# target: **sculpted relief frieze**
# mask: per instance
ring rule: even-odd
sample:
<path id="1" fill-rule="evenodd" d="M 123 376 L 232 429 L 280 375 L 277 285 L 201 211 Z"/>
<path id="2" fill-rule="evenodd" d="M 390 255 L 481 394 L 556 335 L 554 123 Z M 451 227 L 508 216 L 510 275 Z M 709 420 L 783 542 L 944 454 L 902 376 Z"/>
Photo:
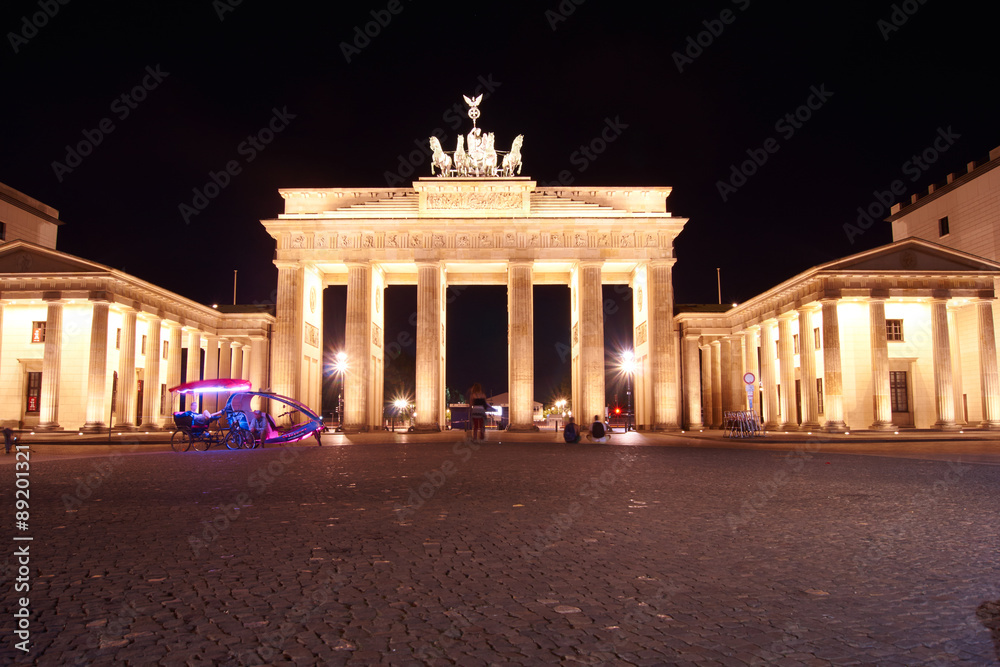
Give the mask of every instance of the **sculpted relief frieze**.
<path id="1" fill-rule="evenodd" d="M 426 209 L 456 209 L 495 210 L 518 209 L 522 207 L 523 199 L 521 193 L 501 192 L 451 192 L 449 193 L 428 193 L 426 203 Z"/>
<path id="2" fill-rule="evenodd" d="M 567 248 L 574 249 L 597 248 L 655 248 L 660 246 L 661 240 L 658 234 L 650 232 L 560 231 L 546 231 L 542 229 L 531 231 L 502 230 L 494 228 L 488 231 L 459 232 L 415 231 L 389 231 L 372 233 L 364 230 L 344 231 L 340 233 L 318 232 L 314 234 L 292 233 L 284 238 L 285 247 L 293 249 L 338 250 L 367 250 L 440 249 L 452 248 L 461 249 L 484 248 Z"/>

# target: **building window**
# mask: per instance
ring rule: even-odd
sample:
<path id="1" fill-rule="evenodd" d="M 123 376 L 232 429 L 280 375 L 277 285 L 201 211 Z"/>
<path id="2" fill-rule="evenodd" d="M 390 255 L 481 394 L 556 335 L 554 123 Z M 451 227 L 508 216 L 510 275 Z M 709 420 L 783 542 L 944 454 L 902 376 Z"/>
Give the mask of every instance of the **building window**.
<path id="1" fill-rule="evenodd" d="M 903 319 L 886 319 L 886 333 L 888 341 L 903 341 Z"/>
<path id="2" fill-rule="evenodd" d="M 891 412 L 909 412 L 908 401 L 907 371 L 890 371 L 890 388 Z"/>
<path id="3" fill-rule="evenodd" d="M 950 233 L 949 220 L 947 216 L 946 216 L 938 220 L 939 230 L 939 236 L 944 237 Z"/>
<path id="4" fill-rule="evenodd" d="M 800 350 L 799 349 L 799 338 L 798 334 L 793 334 L 792 338 L 793 340 L 793 354 L 799 354 Z"/>
<path id="5" fill-rule="evenodd" d="M 816 381 L 817 385 L 817 410 L 818 414 L 824 414 L 824 406 L 823 383 L 823 379 L 818 377 Z"/>
<path id="6" fill-rule="evenodd" d="M 141 341 L 140 355 L 145 355 L 146 353 L 146 347 L 147 335 L 143 335 Z"/>
<path id="7" fill-rule="evenodd" d="M 0 241 L 6 241 L 6 223 L 0 222 Z"/>
<path id="8" fill-rule="evenodd" d="M 27 372 L 27 379 L 26 402 L 26 408 L 25 412 L 28 414 L 38 414 L 40 410 L 40 401 L 42 372 Z"/>
<path id="9" fill-rule="evenodd" d="M 817 350 L 821 349 L 821 337 L 820 328 L 816 327 L 813 332 L 814 336 L 814 348 Z"/>
<path id="10" fill-rule="evenodd" d="M 162 348 L 162 359 L 167 360 L 168 358 L 168 345 L 169 341 L 163 341 Z"/>
<path id="11" fill-rule="evenodd" d="M 120 350 L 121 336 L 121 328 L 117 328 L 116 331 L 116 339 L 115 346 L 116 350 Z"/>
<path id="12" fill-rule="evenodd" d="M 32 322 L 32 326 L 31 343 L 42 343 L 45 341 L 46 321 L 37 322 Z"/>

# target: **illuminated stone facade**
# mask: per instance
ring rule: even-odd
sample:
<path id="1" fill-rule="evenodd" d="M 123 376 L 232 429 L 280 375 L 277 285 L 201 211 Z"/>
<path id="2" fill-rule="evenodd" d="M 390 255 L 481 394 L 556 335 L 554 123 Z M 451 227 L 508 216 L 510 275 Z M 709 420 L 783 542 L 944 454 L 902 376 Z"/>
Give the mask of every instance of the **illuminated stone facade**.
<path id="1" fill-rule="evenodd" d="M 382 427 L 384 339 L 383 291 L 387 285 L 408 284 L 418 286 L 416 430 L 434 431 L 445 426 L 446 309 L 449 285 L 504 285 L 508 286 L 510 429 L 534 429 L 532 286 L 536 284 L 567 284 L 571 295 L 572 404 L 577 414 L 603 414 L 605 406 L 605 373 L 602 284 L 627 284 L 634 290 L 636 422 L 644 429 L 678 428 L 680 419 L 672 288 L 673 242 L 687 220 L 670 215 L 666 206 L 670 187 L 537 187 L 534 181 L 524 177 L 420 178 L 409 188 L 281 190 L 286 212 L 262 223 L 275 241 L 279 281 L 272 388 L 319 408 L 323 350 L 305 335 L 310 326 L 322 330 L 322 290 L 329 285 L 347 285 L 345 424 L 349 431 Z"/>
<path id="2" fill-rule="evenodd" d="M 266 387 L 268 348 L 275 317 L 255 307 L 244 312 L 223 312 L 194 302 L 122 272 L 45 247 L 18 240 L 0 246 L 0 424 L 25 429 L 100 431 L 112 426 L 121 430 L 173 428 L 171 399 L 166 389 L 181 383 L 182 348 L 197 351 L 188 355 L 187 377 L 229 377 L 250 379 L 254 387 Z M 216 397 L 207 395 L 205 407 L 216 410 Z"/>
<path id="3" fill-rule="evenodd" d="M 1000 264 L 919 239 L 907 239 L 815 267 L 726 312 L 686 312 L 676 317 L 684 347 L 685 426 L 689 428 L 720 428 L 725 411 L 747 410 L 747 398 L 741 378 L 747 370 L 757 377 L 754 406 L 770 430 L 802 430 L 893 429 L 904 427 L 954 429 L 966 426 L 1000 427 L 1000 391 L 993 307 L 995 300 L 994 282 L 1000 275 Z M 697 348 L 710 363 L 699 367 Z"/>

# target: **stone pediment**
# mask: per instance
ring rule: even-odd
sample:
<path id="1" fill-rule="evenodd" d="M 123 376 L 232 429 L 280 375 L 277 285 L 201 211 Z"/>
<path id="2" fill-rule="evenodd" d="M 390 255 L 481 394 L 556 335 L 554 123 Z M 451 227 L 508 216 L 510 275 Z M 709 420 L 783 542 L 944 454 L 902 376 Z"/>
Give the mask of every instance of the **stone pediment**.
<path id="1" fill-rule="evenodd" d="M 81 273 L 104 273 L 111 272 L 110 268 L 53 250 L 22 241 L 16 241 L 0 246 L 0 274 Z"/>
<path id="2" fill-rule="evenodd" d="M 865 273 L 885 271 L 922 273 L 927 272 L 1000 272 L 1000 265 L 989 260 L 915 238 L 910 238 L 865 252 L 843 258 L 817 267 L 817 271 L 830 272 L 861 272 Z"/>

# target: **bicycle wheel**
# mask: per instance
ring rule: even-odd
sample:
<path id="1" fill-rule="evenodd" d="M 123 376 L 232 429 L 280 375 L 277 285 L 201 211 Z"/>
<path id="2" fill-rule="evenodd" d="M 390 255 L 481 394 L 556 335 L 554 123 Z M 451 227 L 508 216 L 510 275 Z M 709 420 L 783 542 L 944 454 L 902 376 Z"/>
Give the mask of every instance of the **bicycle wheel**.
<path id="1" fill-rule="evenodd" d="M 242 431 L 239 429 L 232 429 L 225 435 L 224 443 L 227 449 L 234 450 L 246 447 L 245 446 L 245 440 Z"/>
<path id="2" fill-rule="evenodd" d="M 179 430 L 174 432 L 171 438 L 171 447 L 176 452 L 185 452 L 189 450 L 191 446 L 191 441 L 189 433 Z"/>
<path id="3" fill-rule="evenodd" d="M 200 434 L 200 436 L 192 438 L 192 446 L 197 451 L 207 451 L 210 447 L 212 443 L 212 434 L 207 431 Z"/>
<path id="4" fill-rule="evenodd" d="M 240 429 L 243 439 L 243 443 L 242 447 L 246 449 L 253 449 L 257 447 L 257 441 L 254 437 L 252 433 L 248 430 Z"/>

